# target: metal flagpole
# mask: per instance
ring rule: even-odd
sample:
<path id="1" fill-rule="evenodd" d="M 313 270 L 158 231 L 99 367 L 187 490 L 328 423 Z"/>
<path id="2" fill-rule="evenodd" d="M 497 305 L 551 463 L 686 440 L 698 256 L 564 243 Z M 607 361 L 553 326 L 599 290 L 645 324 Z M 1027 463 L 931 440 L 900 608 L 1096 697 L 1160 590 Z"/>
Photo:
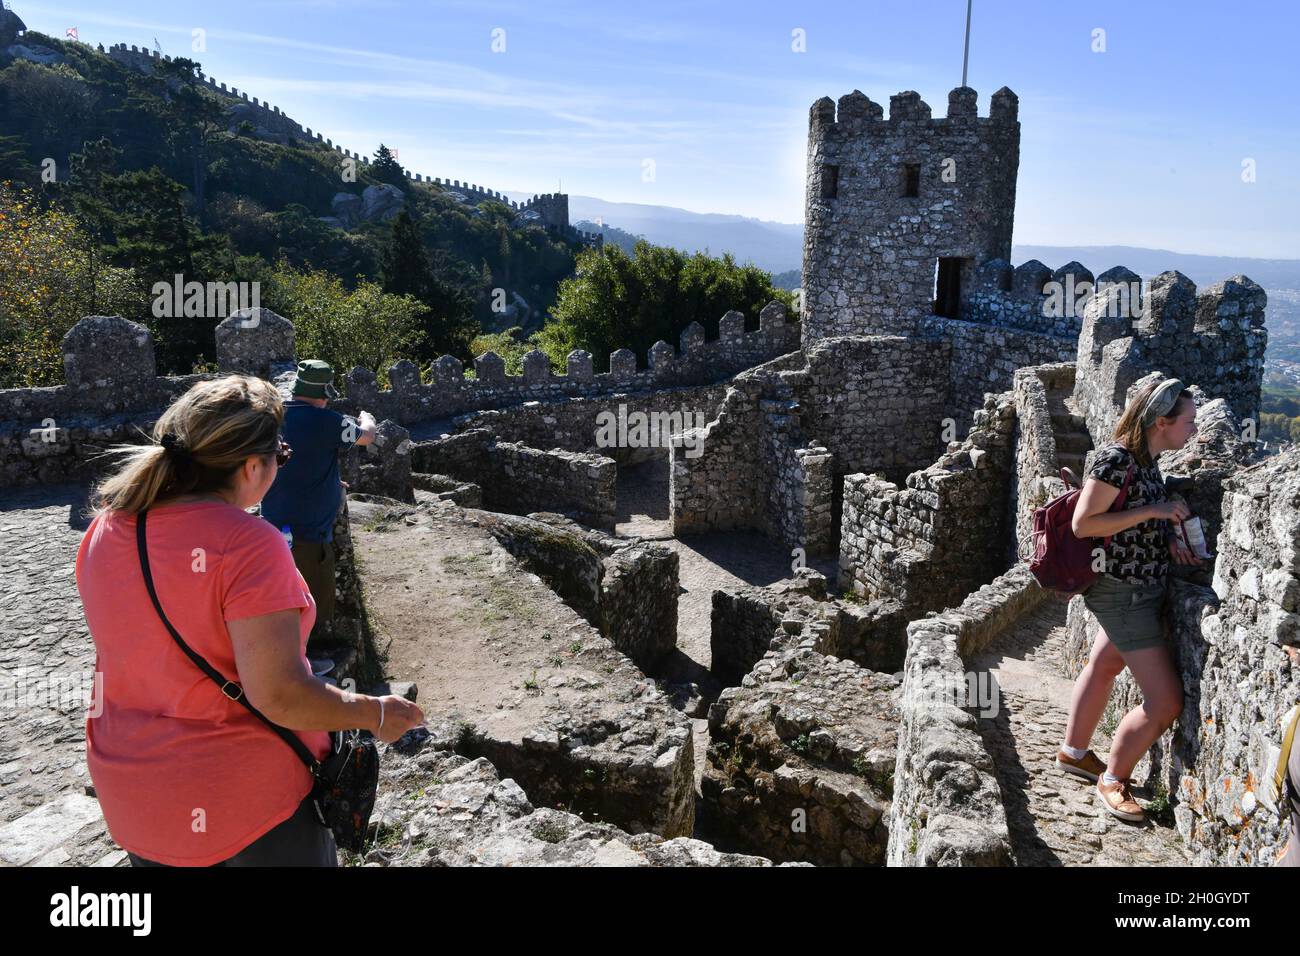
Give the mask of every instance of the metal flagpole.
<path id="1" fill-rule="evenodd" d="M 971 21 L 971 9 L 973 0 L 968 0 L 967 5 L 967 10 L 963 64 L 962 83 L 962 87 L 967 87 L 967 72 L 969 56 L 970 27 Z"/>

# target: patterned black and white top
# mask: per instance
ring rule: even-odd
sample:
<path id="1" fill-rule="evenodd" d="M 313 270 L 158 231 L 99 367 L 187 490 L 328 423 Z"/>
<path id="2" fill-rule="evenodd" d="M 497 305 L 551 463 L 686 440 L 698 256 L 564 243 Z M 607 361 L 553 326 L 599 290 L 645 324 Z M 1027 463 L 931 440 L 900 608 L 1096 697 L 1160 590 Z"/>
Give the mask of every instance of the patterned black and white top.
<path id="1" fill-rule="evenodd" d="M 1163 583 L 1168 573 L 1169 559 L 1168 543 L 1169 523 L 1166 519 L 1151 519 L 1114 535 L 1106 549 L 1106 573 L 1122 581 L 1139 584 Z M 1131 510 L 1164 501 L 1168 498 L 1163 477 L 1155 460 L 1147 467 L 1140 466 L 1133 455 L 1119 443 L 1111 443 L 1098 450 L 1087 475 L 1122 490 L 1130 465 L 1135 469 L 1123 510 Z"/>

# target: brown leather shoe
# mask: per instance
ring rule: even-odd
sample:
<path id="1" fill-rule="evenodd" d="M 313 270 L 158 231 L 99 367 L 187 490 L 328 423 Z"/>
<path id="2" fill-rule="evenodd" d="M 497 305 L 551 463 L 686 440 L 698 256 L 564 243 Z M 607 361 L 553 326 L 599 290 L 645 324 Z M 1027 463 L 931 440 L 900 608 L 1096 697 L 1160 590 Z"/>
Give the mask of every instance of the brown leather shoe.
<path id="1" fill-rule="evenodd" d="M 1142 822 L 1146 819 L 1143 809 L 1134 799 L 1131 792 L 1131 779 L 1121 779 L 1112 784 L 1108 784 L 1103 781 L 1098 782 L 1096 788 L 1104 806 L 1113 815 L 1120 819 L 1130 822 Z"/>
<path id="2" fill-rule="evenodd" d="M 1098 758 L 1092 750 L 1088 750 L 1082 758 L 1075 760 L 1063 751 L 1058 751 L 1055 761 L 1056 767 L 1063 771 L 1083 778 L 1095 783 L 1106 769 L 1107 764 Z"/>

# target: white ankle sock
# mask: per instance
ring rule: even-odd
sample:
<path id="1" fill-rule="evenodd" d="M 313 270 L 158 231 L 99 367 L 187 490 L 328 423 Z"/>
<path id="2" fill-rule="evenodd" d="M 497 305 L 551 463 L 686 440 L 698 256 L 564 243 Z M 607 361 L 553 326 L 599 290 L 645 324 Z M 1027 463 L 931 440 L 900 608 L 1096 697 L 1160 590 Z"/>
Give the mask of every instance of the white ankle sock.
<path id="1" fill-rule="evenodd" d="M 1075 760 L 1080 760 L 1087 754 L 1087 748 L 1077 748 L 1071 747 L 1062 743 L 1060 750 Z"/>
<path id="2" fill-rule="evenodd" d="M 1102 778 L 1103 782 L 1109 785 L 1119 781 L 1120 779 L 1105 771 Z"/>

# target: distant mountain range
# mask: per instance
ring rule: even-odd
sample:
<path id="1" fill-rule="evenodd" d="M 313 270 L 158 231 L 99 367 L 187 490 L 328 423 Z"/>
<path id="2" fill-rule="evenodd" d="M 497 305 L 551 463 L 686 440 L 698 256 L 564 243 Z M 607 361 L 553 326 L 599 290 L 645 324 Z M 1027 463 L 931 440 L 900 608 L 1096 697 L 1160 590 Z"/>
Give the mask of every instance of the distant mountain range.
<path id="1" fill-rule="evenodd" d="M 803 224 L 774 222 L 733 215 L 698 213 L 673 207 L 611 202 L 592 197 L 574 195 L 570 197 L 570 220 L 600 221 L 625 232 L 644 236 L 648 241 L 689 251 L 706 250 L 715 255 L 730 251 L 740 262 L 751 262 L 776 274 L 802 268 Z M 1096 273 L 1121 264 L 1147 277 L 1175 268 L 1202 286 L 1242 273 L 1267 289 L 1300 289 L 1300 259 L 1269 259 L 1201 255 L 1129 246 L 1054 246 L 1015 244 L 1012 251 L 1013 265 L 1035 258 L 1054 268 L 1075 259 Z"/>

